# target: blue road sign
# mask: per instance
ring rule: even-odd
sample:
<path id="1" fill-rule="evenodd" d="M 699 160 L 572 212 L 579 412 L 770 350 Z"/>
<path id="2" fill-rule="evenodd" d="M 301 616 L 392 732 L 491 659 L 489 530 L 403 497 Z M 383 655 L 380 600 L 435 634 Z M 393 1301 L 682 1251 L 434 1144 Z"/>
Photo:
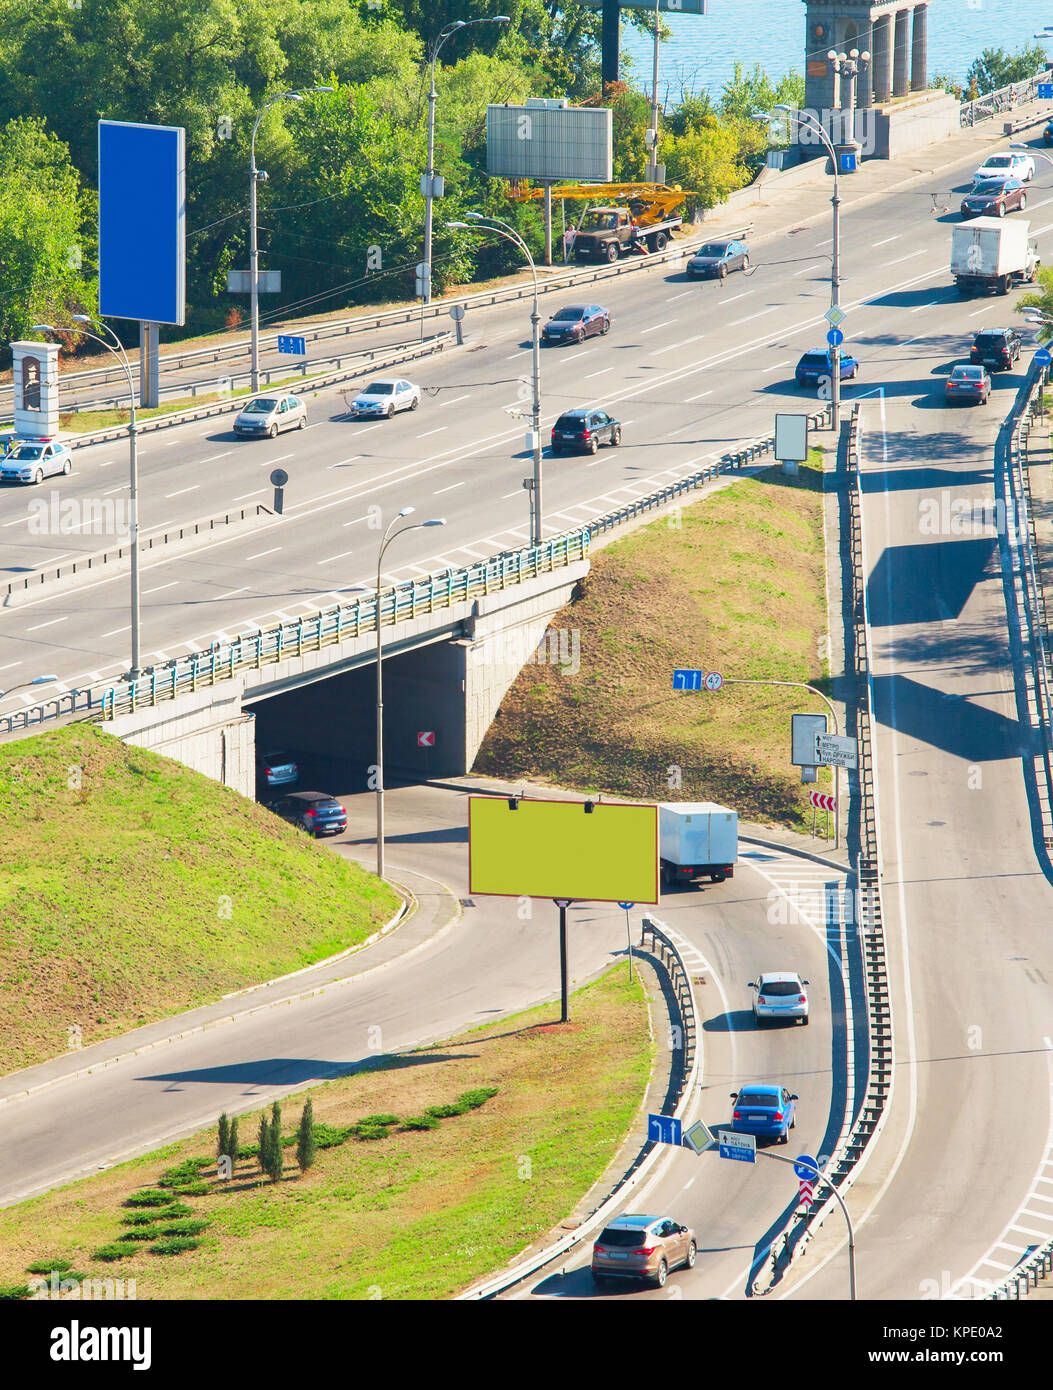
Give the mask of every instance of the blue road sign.
<path id="1" fill-rule="evenodd" d="M 617 905 L 624 910 L 629 911 L 634 907 L 635 903 L 629 902 L 619 901 Z"/>
<path id="2" fill-rule="evenodd" d="M 667 1143 L 677 1146 L 682 1146 L 682 1127 L 681 1120 L 675 1117 L 655 1114 L 648 1114 L 648 1138 L 653 1141 Z"/>
<path id="3" fill-rule="evenodd" d="M 700 669 L 685 669 L 674 669 L 672 689 L 677 690 L 692 690 L 697 691 L 704 688 L 704 672 Z"/>
<path id="4" fill-rule="evenodd" d="M 1049 83 L 1038 83 L 1037 87 L 1038 100 L 1053 100 L 1053 84 Z"/>
<path id="5" fill-rule="evenodd" d="M 754 1163 L 756 1155 L 756 1141 L 755 1136 L 746 1134 L 738 1134 L 731 1131 L 722 1130 L 718 1132 L 719 1148 L 719 1157 L 729 1159 Z"/>
<path id="6" fill-rule="evenodd" d="M 306 355 L 306 340 L 303 336 L 278 335 L 278 349 L 280 353 L 299 355 Z"/>
<path id="7" fill-rule="evenodd" d="M 1053 358 L 1048 350 L 1044 348 L 1039 348 L 1034 355 L 1034 362 L 1041 366 L 1049 365 Z"/>
<path id="8" fill-rule="evenodd" d="M 794 1172 L 799 1179 L 815 1181 L 818 1169 L 818 1165 L 812 1156 L 806 1154 L 798 1156 L 794 1163 Z"/>
<path id="9" fill-rule="evenodd" d="M 844 335 L 841 329 L 836 328 L 832 328 L 828 331 L 826 336 L 828 344 L 835 347 L 840 345 L 844 340 Z"/>
<path id="10" fill-rule="evenodd" d="M 845 173 L 855 172 L 857 165 L 856 154 L 843 151 L 840 156 L 840 172 Z"/>
<path id="11" fill-rule="evenodd" d="M 103 120 L 98 122 L 99 193 L 98 216 L 99 240 L 99 312 L 101 316 L 182 325 L 185 317 L 185 241 L 186 173 L 185 134 L 183 128 Z"/>

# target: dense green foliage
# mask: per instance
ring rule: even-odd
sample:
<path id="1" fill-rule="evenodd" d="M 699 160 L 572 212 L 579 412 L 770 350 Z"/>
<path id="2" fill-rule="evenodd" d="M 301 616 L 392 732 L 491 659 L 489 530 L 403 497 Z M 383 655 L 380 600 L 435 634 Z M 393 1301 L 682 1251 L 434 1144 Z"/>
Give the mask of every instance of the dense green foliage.
<path id="1" fill-rule="evenodd" d="M 1045 69 L 1047 65 L 1044 49 L 1038 44 L 1028 43 L 1017 53 L 1011 54 L 1001 47 L 984 49 L 980 55 L 969 67 L 966 78 L 967 89 L 967 99 L 973 99 L 1014 83 L 1024 81 Z"/>

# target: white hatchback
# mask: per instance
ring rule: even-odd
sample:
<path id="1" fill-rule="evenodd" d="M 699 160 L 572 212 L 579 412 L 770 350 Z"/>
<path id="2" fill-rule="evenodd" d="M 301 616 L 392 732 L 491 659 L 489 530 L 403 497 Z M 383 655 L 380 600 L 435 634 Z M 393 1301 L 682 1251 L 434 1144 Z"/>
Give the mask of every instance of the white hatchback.
<path id="1" fill-rule="evenodd" d="M 418 409 L 421 399 L 421 391 L 419 387 L 403 379 L 380 379 L 375 379 L 348 401 L 348 413 L 353 419 L 364 418 L 391 417 L 401 411 Z"/>
<path id="2" fill-rule="evenodd" d="M 809 983 L 794 972 L 769 972 L 759 976 L 757 982 L 749 982 L 754 992 L 753 1009 L 755 1021 L 759 1026 L 763 1020 L 780 1019 L 800 1020 L 807 1026 L 809 1019 L 809 1004 L 805 986 Z"/>

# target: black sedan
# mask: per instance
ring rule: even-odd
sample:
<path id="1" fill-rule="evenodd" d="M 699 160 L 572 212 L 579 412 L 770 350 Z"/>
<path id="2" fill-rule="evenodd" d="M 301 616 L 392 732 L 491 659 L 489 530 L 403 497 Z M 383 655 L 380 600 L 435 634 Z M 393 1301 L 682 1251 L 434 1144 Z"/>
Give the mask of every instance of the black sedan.
<path id="1" fill-rule="evenodd" d="M 597 304 L 565 306 L 558 311 L 542 329 L 541 341 L 550 344 L 579 343 L 589 336 L 606 334 L 610 327 L 610 312 Z"/>
<path id="2" fill-rule="evenodd" d="M 604 410 L 596 408 L 579 408 L 563 413 L 552 428 L 551 451 L 554 456 L 570 450 L 595 453 L 602 442 L 615 447 L 621 443 L 622 429 L 620 422 Z"/>
<path id="3" fill-rule="evenodd" d="M 1024 183 L 1017 179 L 1007 179 L 1000 182 L 978 182 L 962 200 L 961 213 L 963 219 L 975 216 L 1004 216 L 1008 211 L 1023 210 L 1028 203 Z"/>

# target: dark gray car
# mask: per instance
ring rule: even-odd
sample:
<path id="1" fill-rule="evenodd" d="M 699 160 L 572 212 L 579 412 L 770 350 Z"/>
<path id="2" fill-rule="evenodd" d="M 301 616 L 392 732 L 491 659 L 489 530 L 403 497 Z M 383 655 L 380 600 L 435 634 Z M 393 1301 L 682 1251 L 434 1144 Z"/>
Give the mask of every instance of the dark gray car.
<path id="1" fill-rule="evenodd" d="M 292 793 L 274 802 L 271 808 L 277 815 L 299 826 L 310 834 L 317 836 L 342 833 L 347 827 L 346 809 L 332 796 L 317 791 L 307 790 Z"/>
<path id="2" fill-rule="evenodd" d="M 745 242 L 733 239 L 705 243 L 687 262 L 686 271 L 689 278 L 714 278 L 724 279 L 729 272 L 737 270 L 748 270 L 750 263 L 749 253 Z"/>
<path id="3" fill-rule="evenodd" d="M 620 422 L 604 410 L 596 408 L 580 408 L 566 412 L 558 418 L 552 429 L 551 440 L 551 451 L 554 456 L 567 451 L 583 451 L 595 454 L 600 444 L 616 446 L 621 443 L 622 431 Z"/>

